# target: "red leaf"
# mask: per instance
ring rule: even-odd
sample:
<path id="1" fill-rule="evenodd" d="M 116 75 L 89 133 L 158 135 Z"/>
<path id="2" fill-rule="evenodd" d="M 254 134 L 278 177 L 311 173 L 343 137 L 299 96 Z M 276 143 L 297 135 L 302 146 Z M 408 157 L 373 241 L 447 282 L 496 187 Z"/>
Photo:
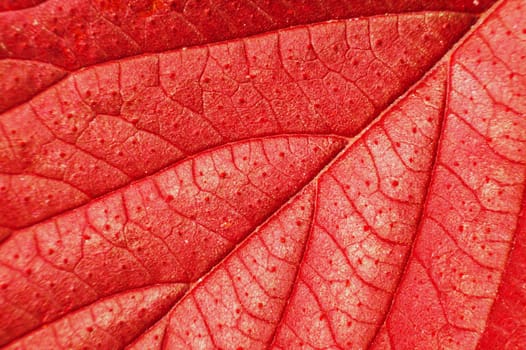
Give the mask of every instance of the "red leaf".
<path id="1" fill-rule="evenodd" d="M 1 35 L 0 58 L 12 58 L 16 60 L 0 65 L 0 96 L 8 94 L 8 98 L 0 97 L 0 112 L 12 107 L 34 95 L 62 77 L 66 72 L 93 64 L 148 52 L 159 52 L 180 47 L 236 38 L 290 26 L 327 20 L 402 11 L 439 10 L 482 11 L 492 0 L 465 1 L 459 0 L 413 1 L 389 2 L 378 1 L 374 3 L 366 0 L 322 1 L 296 0 L 289 2 L 230 0 L 210 0 L 205 5 L 196 0 L 187 1 L 177 0 L 143 0 L 131 1 L 73 0 L 67 1 L 53 0 L 0 0 L 0 11 L 5 11 L 28 8 L 24 11 L 0 12 L 0 31 Z M 38 81 L 36 85 L 23 83 L 28 81 Z"/>
<path id="2" fill-rule="evenodd" d="M 158 349 L 186 348 L 207 349 L 311 348 L 370 349 L 520 349 L 526 347 L 525 211 L 526 142 L 526 25 L 524 0 L 476 1 L 397 2 L 321 2 L 211 1 L 205 5 L 192 1 L 48 1 L 0 1 L 0 100 L 0 222 L 0 344 L 7 349 L 101 348 Z"/>

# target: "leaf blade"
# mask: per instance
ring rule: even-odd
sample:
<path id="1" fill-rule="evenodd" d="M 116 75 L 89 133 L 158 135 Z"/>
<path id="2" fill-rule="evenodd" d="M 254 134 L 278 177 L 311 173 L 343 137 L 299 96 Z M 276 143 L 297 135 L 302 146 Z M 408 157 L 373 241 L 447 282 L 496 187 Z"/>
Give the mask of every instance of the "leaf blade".
<path id="1" fill-rule="evenodd" d="M 0 316 L 3 344 L 43 324 L 109 294 L 156 283 L 192 283 L 205 273 L 240 241 L 308 182 L 346 144 L 344 139 L 322 136 L 297 135 L 239 142 L 205 152 L 162 172 L 151 178 L 147 178 L 80 208 L 14 234 L 0 245 L 0 273 L 4 281 L 2 291 L 1 307 L 8 311 Z"/>
<path id="2" fill-rule="evenodd" d="M 292 133 L 337 134 L 350 137 L 358 132 L 396 97 L 401 94 L 441 56 L 470 25 L 473 16 L 453 13 L 429 13 L 425 14 L 385 16 L 324 24 L 289 30 L 225 44 L 155 55 L 97 66 L 72 75 L 57 86 L 21 107 L 0 116 L 0 124 L 6 131 L 0 142 L 5 148 L 0 165 L 3 195 L 0 199 L 0 225 L 12 230 L 24 227 L 79 205 L 154 172 L 196 152 L 228 142 L 255 137 Z M 395 37 L 390 43 L 380 40 L 382 36 Z M 415 50 L 432 39 L 434 44 Z M 397 60 L 392 59 L 397 52 L 404 52 Z M 344 52 L 348 55 L 342 63 L 340 58 Z M 330 37 L 333 47 L 325 46 Z M 312 40 L 312 44 L 304 44 L 305 40 Z"/>
<path id="3" fill-rule="evenodd" d="M 434 347 L 451 346 L 476 347 L 486 327 L 486 321 L 497 294 L 520 212 L 524 187 L 524 158 L 520 151 L 523 141 L 501 137 L 503 123 L 515 123 L 524 111 L 522 94 L 515 99 L 506 99 L 507 94 L 500 95 L 500 91 L 508 91 L 516 86 L 510 73 L 521 68 L 509 52 L 524 51 L 525 46 L 519 36 L 508 36 L 498 22 L 525 4 L 520 1 L 507 1 L 498 5 L 462 45 L 456 51 L 451 61 L 450 86 L 445 126 L 439 151 L 440 155 L 433 178 L 422 227 L 417 237 L 412 255 L 389 316 L 374 348 L 412 347 L 423 348 L 423 344 L 430 344 Z M 481 75 L 465 75 L 466 68 L 486 61 L 491 57 L 486 69 L 477 70 Z M 500 34 L 485 38 L 496 51 L 487 50 L 487 46 L 473 45 L 483 36 L 494 31 Z M 521 134 L 524 130 L 521 126 L 507 130 Z M 508 72 L 492 83 L 496 73 Z M 507 45 L 496 44 L 504 35 Z M 416 307 L 427 310 L 425 314 L 416 311 Z M 483 127 L 493 121 L 497 127 Z M 501 108 L 504 104 L 510 106 L 504 112 Z M 402 339 L 399 334 L 413 334 Z M 485 54 L 474 56 L 473 50 L 478 54 L 485 50 Z M 496 56 L 503 61 L 494 64 Z M 420 332 L 412 332 L 417 326 Z M 500 105 L 499 98 L 505 98 Z M 472 96 L 477 98 L 473 104 Z"/>

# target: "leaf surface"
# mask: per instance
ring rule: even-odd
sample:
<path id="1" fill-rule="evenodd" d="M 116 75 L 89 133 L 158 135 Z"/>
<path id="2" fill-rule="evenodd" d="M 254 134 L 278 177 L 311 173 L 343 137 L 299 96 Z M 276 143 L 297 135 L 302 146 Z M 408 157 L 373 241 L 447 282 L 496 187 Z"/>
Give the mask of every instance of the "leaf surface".
<path id="1" fill-rule="evenodd" d="M 16 88 L 18 94 L 0 100 L 0 111 L 10 108 L 27 99 L 59 79 L 65 74 L 88 65 L 149 52 L 159 52 L 176 48 L 236 38 L 291 26 L 328 20 L 386 13 L 428 10 L 445 10 L 477 12 L 489 7 L 491 0 L 481 0 L 474 2 L 453 0 L 384 2 L 380 1 L 358 0 L 333 1 L 329 0 L 315 1 L 296 0 L 292 2 L 210 0 L 203 3 L 199 1 L 166 0 L 116 1 L 94 0 L 0 0 L 0 15 L 0 58 L 10 58 L 20 60 L 10 67 L 0 67 L 0 76 L 3 82 L 0 86 L 1 96 Z M 26 80 L 37 74 L 41 76 L 38 85 L 24 84 Z"/>
<path id="2" fill-rule="evenodd" d="M 526 29 L 524 0 L 501 0 L 496 3 L 451 1 L 429 2 L 297 2 L 291 7 L 284 3 L 215 1 L 197 9 L 195 2 L 11 2 L 0 3 L 1 72 L 4 93 L 0 123 L 0 241 L 0 343 L 7 349 L 99 348 L 104 349 L 519 349 L 525 346 L 526 316 L 524 216 L 526 113 Z M 16 27 L 30 24 L 34 30 L 18 34 Z"/>
<path id="3" fill-rule="evenodd" d="M 1 169 L 5 174 L 0 180 L 9 191 L 0 202 L 7 210 L 0 214 L 0 227 L 20 228 L 81 204 L 202 150 L 228 142 L 260 136 L 293 133 L 335 134 L 343 136 L 353 136 L 438 59 L 469 25 L 472 15 L 430 13 L 410 15 L 398 15 L 313 25 L 231 42 L 160 54 L 148 55 L 93 67 L 77 72 L 27 103 L 0 116 L 5 135 L 0 140 L 5 147 Z M 391 44 L 385 42 L 385 36 L 398 38 Z M 434 43 L 422 49 L 430 39 Z"/>

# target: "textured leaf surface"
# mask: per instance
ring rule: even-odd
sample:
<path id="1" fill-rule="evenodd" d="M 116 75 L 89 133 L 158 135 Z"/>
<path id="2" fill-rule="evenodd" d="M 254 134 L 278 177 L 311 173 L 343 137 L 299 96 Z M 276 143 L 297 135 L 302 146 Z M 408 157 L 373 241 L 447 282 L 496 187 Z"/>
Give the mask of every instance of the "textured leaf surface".
<path id="1" fill-rule="evenodd" d="M 234 0 L 210 0 L 202 2 L 198 0 L 140 0 L 136 1 L 76 0 L 69 1 L 57 0 L 0 0 L 0 11 L 9 11 L 0 15 L 0 58 L 11 58 L 20 60 L 10 67 L 0 67 L 0 76 L 3 82 L 0 86 L 0 95 L 7 94 L 16 86 L 17 94 L 0 100 L 0 111 L 13 107 L 59 79 L 68 72 L 92 64 L 148 52 L 158 52 L 174 48 L 236 38 L 300 24 L 390 12 L 433 10 L 481 11 L 490 4 L 492 0 L 480 0 L 476 2 L 453 0 L 423 1 L 372 1 L 368 0 L 320 1 L 297 0 L 290 2 L 259 0 L 254 1 Z M 36 74 L 44 76 L 36 87 L 23 83 Z M 26 9 L 20 12 L 7 10 Z M 50 64 L 44 66 L 41 62 Z"/>
<path id="2" fill-rule="evenodd" d="M 93 67 L 77 72 L 27 103 L 0 116 L 5 133 L 0 142 L 5 145 L 2 182 L 10 189 L 0 202 L 7 210 L 0 214 L 0 226 L 20 228 L 75 206 L 146 175 L 194 153 L 227 142 L 259 136 L 289 133 L 318 133 L 350 136 L 355 134 L 440 57 L 469 24 L 473 17 L 464 14 L 431 14 L 391 16 L 315 25 L 207 47 L 144 56 Z M 386 36 L 397 39 L 392 44 L 384 43 Z"/>
<path id="3" fill-rule="evenodd" d="M 6 1 L 0 3 L 0 102 L 0 276 L 0 344 L 7 349 L 517 349 L 526 347 L 525 229 L 526 139 L 526 3 L 522 0 L 481 1 L 395 2 L 223 2 L 205 2 Z"/>

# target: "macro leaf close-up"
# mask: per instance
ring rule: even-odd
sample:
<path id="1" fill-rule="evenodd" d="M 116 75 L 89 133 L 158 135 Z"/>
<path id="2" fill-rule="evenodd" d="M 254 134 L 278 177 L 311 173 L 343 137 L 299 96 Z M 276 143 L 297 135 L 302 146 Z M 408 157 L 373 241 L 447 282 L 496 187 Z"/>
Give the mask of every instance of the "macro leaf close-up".
<path id="1" fill-rule="evenodd" d="M 0 0 L 0 349 L 148 349 L 213 349 L 524 350 L 526 345 L 526 0 L 311 0 Z"/>

